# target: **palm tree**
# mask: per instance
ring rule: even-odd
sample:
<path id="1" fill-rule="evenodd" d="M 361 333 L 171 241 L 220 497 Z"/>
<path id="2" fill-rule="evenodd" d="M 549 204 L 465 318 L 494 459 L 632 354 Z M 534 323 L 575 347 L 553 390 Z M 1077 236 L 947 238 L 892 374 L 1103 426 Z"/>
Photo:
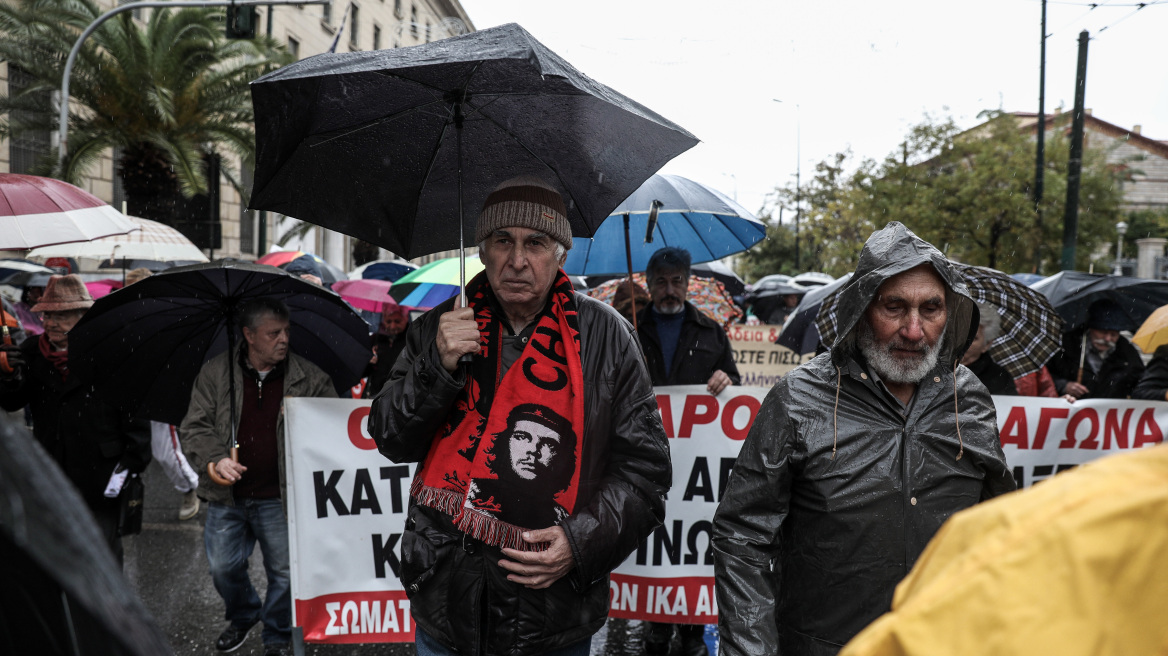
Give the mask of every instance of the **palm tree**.
<path id="1" fill-rule="evenodd" d="M 40 165 L 38 172 L 76 183 L 89 172 L 108 148 L 119 148 L 118 173 L 122 178 L 131 213 L 173 224 L 176 201 L 210 191 L 206 162 L 213 158 L 222 162 L 221 173 L 239 189 L 238 179 L 229 163 L 233 154 L 245 162 L 254 160 L 254 117 L 247 83 L 293 59 L 271 39 L 227 40 L 224 34 L 225 11 L 215 8 L 153 9 L 144 28 L 126 12 L 106 21 L 86 41 L 79 52 L 72 71 L 68 148 L 62 167 L 56 166 L 56 156 Z M 91 0 L 19 0 L 14 3 L 0 3 L 0 58 L 23 70 L 31 82 L 16 94 L 0 98 L 0 112 L 8 116 L 0 124 L 0 136 L 9 137 L 31 130 L 56 130 L 59 109 L 43 101 L 47 93 L 59 88 L 67 55 L 81 32 L 104 12 Z"/>

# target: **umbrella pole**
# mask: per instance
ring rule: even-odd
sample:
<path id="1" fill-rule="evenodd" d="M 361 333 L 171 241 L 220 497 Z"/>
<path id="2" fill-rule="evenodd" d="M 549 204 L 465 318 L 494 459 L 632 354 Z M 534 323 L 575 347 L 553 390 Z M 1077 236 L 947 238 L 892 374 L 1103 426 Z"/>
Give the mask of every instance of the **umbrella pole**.
<path id="1" fill-rule="evenodd" d="M 629 233 L 629 226 L 630 218 L 627 211 L 623 216 L 626 258 L 628 273 L 628 286 L 631 306 L 634 330 L 637 330 L 637 307 L 635 303 L 634 284 L 632 279 L 633 271 L 631 256 L 631 247 Z"/>
<path id="2" fill-rule="evenodd" d="M 454 121 L 456 129 L 458 202 L 459 238 L 460 282 L 460 303 L 463 308 L 468 306 L 466 294 L 466 281 L 464 240 L 463 203 L 462 167 L 462 149 L 461 144 L 462 140 L 463 118 L 461 98 L 454 105 Z M 459 362 L 468 365 L 473 362 L 473 354 L 467 353 L 460 357 Z"/>
<path id="3" fill-rule="evenodd" d="M 230 451 L 231 460 L 238 462 L 238 447 L 236 429 L 236 413 L 234 367 L 234 351 L 235 343 L 231 318 L 229 313 L 227 321 L 229 380 L 229 388 L 230 410 L 229 418 L 231 446 Z M 232 482 L 220 476 L 215 469 L 215 463 L 207 463 L 208 473 L 214 482 L 223 486 L 231 486 Z"/>
<path id="4" fill-rule="evenodd" d="M 1076 382 L 1082 384 L 1083 373 L 1084 371 L 1087 342 L 1087 331 L 1085 330 L 1083 334 L 1081 345 L 1079 367 Z"/>

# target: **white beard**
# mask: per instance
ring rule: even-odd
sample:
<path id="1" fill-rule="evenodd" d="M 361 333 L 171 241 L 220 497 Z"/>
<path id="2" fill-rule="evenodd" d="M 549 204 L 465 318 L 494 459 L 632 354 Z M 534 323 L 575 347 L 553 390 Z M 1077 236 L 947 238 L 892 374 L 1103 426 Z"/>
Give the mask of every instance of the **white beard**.
<path id="1" fill-rule="evenodd" d="M 943 332 L 934 345 L 924 345 L 924 352 L 918 356 L 908 359 L 895 358 L 891 353 L 892 347 L 902 345 L 903 341 L 896 337 L 886 345 L 876 344 L 873 328 L 863 319 L 859 327 L 858 345 L 861 353 L 875 372 L 884 380 L 895 383 L 918 383 L 936 366 L 944 340 Z"/>

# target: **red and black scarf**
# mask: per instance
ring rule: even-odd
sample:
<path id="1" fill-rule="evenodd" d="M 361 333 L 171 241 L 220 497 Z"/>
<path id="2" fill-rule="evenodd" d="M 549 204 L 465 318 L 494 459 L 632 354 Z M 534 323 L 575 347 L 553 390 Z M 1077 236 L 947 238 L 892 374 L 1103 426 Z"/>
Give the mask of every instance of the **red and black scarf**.
<path id="1" fill-rule="evenodd" d="M 561 270 L 553 284 L 550 298 L 518 360 L 501 377 L 503 329 L 486 275 L 480 274 L 467 284 L 466 293 L 480 331 L 480 347 L 448 422 L 439 430 L 427 456 L 412 485 L 411 494 L 418 503 L 446 512 L 460 530 L 489 545 L 530 551 L 544 548 L 526 543 L 521 537 L 523 530 L 547 528 L 574 511 L 578 489 L 584 420 L 578 319 L 570 281 Z"/>

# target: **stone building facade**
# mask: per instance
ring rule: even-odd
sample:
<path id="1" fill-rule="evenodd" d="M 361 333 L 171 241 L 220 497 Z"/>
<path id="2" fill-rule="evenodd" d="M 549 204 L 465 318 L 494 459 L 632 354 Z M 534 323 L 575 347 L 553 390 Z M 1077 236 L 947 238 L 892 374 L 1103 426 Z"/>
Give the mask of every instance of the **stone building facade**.
<path id="1" fill-rule="evenodd" d="M 284 45 L 299 59 L 326 52 L 336 40 L 336 53 L 412 46 L 473 31 L 473 23 L 457 0 L 335 0 L 331 5 L 282 5 L 257 7 L 257 33 L 268 34 Z M 206 254 L 215 258 L 232 257 L 249 260 L 264 255 L 281 235 L 294 228 L 298 221 L 268 214 L 266 227 L 261 228 L 259 213 L 247 210 L 245 201 L 225 177 L 220 175 L 218 189 L 220 248 Z M 314 251 L 338 267 L 348 270 L 355 264 L 354 251 L 362 248 L 347 236 L 314 227 L 288 246 Z M 25 172 L 35 159 L 56 147 L 56 133 L 46 133 L 13 140 L 0 140 L 0 171 Z M 108 152 L 79 186 L 121 210 L 124 197 L 116 167 L 116 153 Z M 22 85 L 20 70 L 9 72 L 7 63 L 0 63 L 0 85 Z M 251 181 L 251 173 L 235 161 L 232 167 L 240 172 L 245 186 Z M 116 0 L 98 0 L 98 4 L 111 8 L 117 4 L 127 4 Z M 136 9 L 134 17 L 140 19 L 151 9 Z M 370 256 L 367 248 L 363 259 Z"/>

